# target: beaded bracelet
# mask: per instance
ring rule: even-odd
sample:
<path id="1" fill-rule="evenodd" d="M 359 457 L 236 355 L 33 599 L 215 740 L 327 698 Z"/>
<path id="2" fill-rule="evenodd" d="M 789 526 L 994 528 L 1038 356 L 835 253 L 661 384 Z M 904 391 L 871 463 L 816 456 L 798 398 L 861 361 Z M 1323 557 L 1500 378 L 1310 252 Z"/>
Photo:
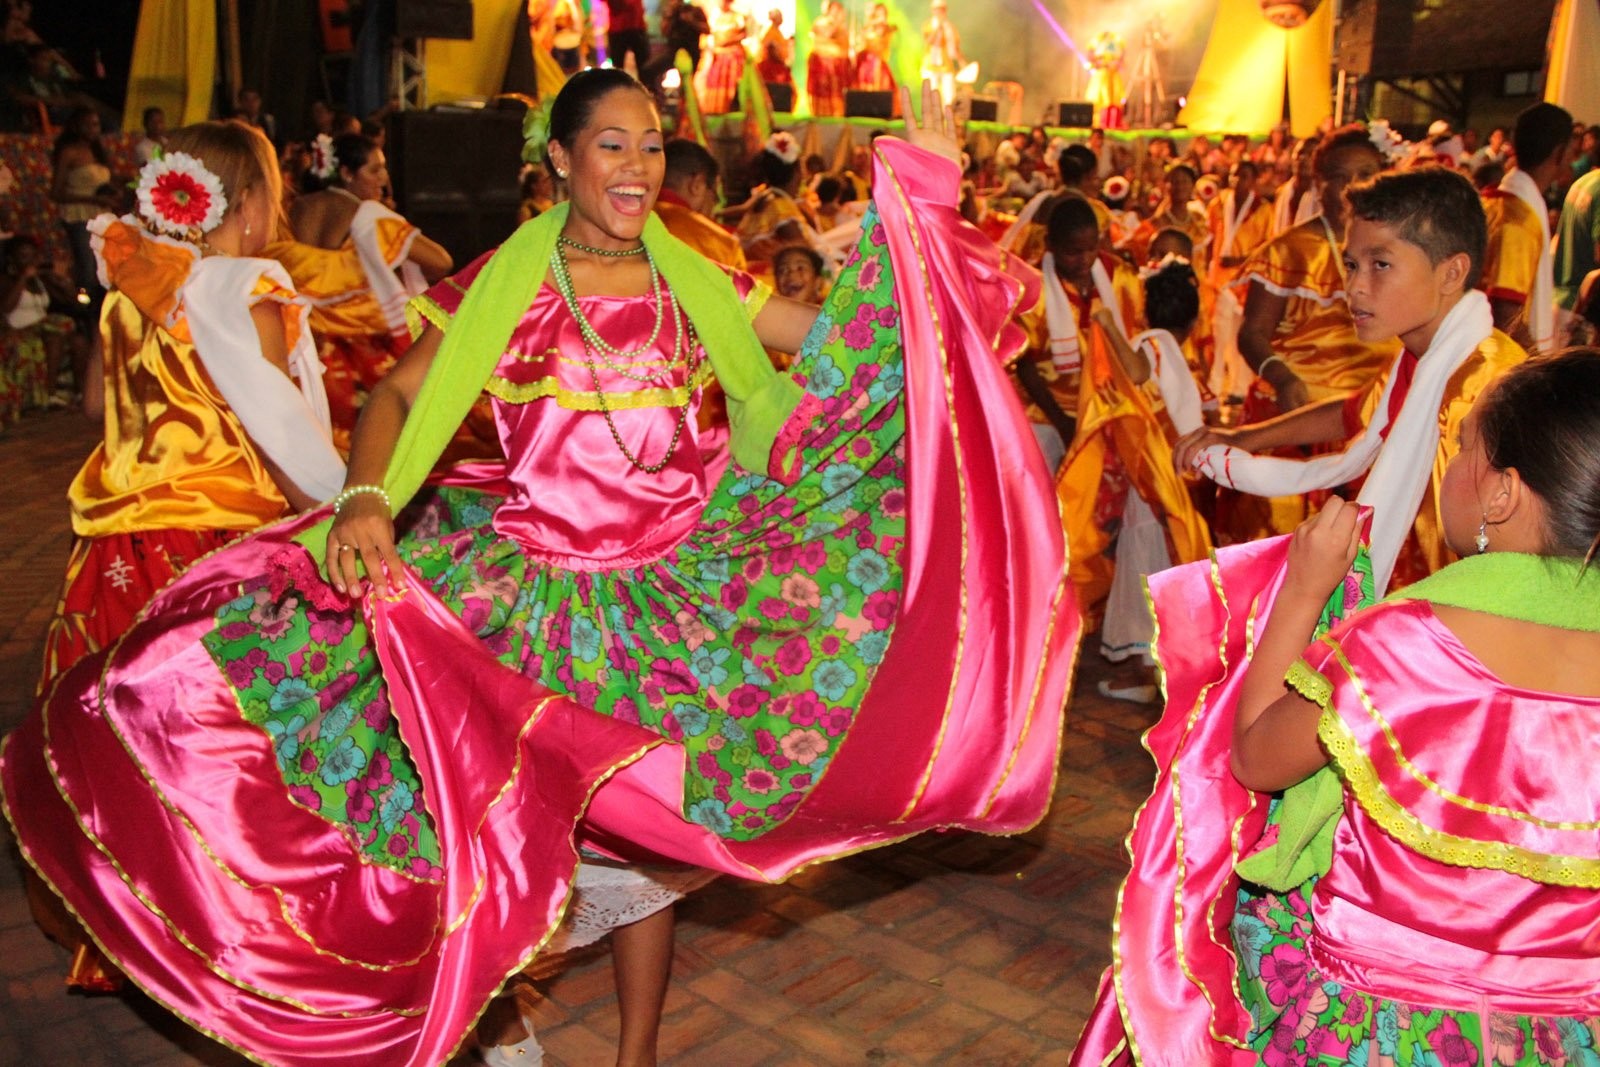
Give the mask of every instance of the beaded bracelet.
<path id="1" fill-rule="evenodd" d="M 344 489 L 333 499 L 333 510 L 335 517 L 339 514 L 346 503 L 358 495 L 369 494 L 375 495 L 381 498 L 386 508 L 390 507 L 390 502 L 387 492 L 382 486 L 374 484 L 358 484 Z"/>
<path id="2" fill-rule="evenodd" d="M 1288 365 L 1281 355 L 1271 354 L 1256 367 L 1256 373 L 1258 377 L 1265 377 L 1265 372 L 1268 366 L 1275 362 L 1282 364 L 1288 369 Z"/>

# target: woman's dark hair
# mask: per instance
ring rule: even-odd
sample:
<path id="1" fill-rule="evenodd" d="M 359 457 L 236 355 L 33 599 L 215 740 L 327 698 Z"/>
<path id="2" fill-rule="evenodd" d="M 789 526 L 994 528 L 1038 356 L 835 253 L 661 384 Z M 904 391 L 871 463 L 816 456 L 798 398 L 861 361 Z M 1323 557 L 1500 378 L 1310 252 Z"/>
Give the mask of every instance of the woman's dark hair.
<path id="1" fill-rule="evenodd" d="M 601 99 L 614 90 L 631 89 L 641 93 L 654 104 L 654 98 L 642 84 L 626 71 L 615 68 L 590 68 L 581 71 L 569 78 L 556 97 L 551 109 L 548 134 L 548 141 L 559 143 L 570 152 L 578 135 L 588 126 Z"/>
<path id="2" fill-rule="evenodd" d="M 1526 485 L 1543 501 L 1546 512 L 1546 548 L 1547 554 L 1591 559 L 1600 545 L 1600 348 L 1571 348 L 1552 357 L 1531 359 L 1505 374 L 1480 401 L 1478 428 L 1488 462 L 1497 470 L 1516 469 Z"/>
<path id="3" fill-rule="evenodd" d="M 340 183 L 340 169 L 345 168 L 353 172 L 359 171 L 366 163 L 374 150 L 378 147 L 374 141 L 365 136 L 353 134 L 342 134 L 332 139 L 332 153 L 335 168 L 333 174 L 326 178 L 319 177 L 308 168 L 300 177 L 301 190 L 306 193 L 318 192 Z"/>
<path id="4" fill-rule="evenodd" d="M 751 163 L 751 174 L 757 184 L 764 184 L 776 189 L 787 189 L 798 175 L 798 163 L 787 163 L 771 151 L 764 149 L 757 153 Z"/>
<path id="5" fill-rule="evenodd" d="M 1200 309 L 1198 280 L 1191 266 L 1186 263 L 1171 262 L 1146 278 L 1144 284 L 1147 321 L 1150 327 L 1175 332 L 1189 330 L 1199 317 Z"/>
<path id="6" fill-rule="evenodd" d="M 1198 182 L 1198 173 L 1194 167 L 1186 163 L 1174 163 L 1166 168 L 1164 176 L 1168 178 L 1178 173 L 1186 174 L 1192 183 Z"/>
<path id="7" fill-rule="evenodd" d="M 1097 170 L 1098 162 L 1093 150 L 1083 145 L 1069 145 L 1062 150 L 1057 159 L 1057 169 L 1063 183 L 1069 186 L 1076 186 Z"/>
<path id="8" fill-rule="evenodd" d="M 32 248 L 37 252 L 43 253 L 43 243 L 30 234 L 18 233 L 0 243 L 0 261 L 7 273 L 11 273 L 22 248 Z"/>
<path id="9" fill-rule="evenodd" d="M 337 168 L 356 172 L 366 165 L 371 155 L 378 147 L 374 140 L 364 135 L 344 134 L 333 139 L 333 156 Z"/>
<path id="10" fill-rule="evenodd" d="M 805 245 L 791 245 L 781 249 L 773 256 L 772 267 L 775 272 L 778 268 L 781 262 L 786 258 L 798 255 L 804 257 L 811 265 L 815 273 L 820 277 L 824 275 L 825 262 L 822 256 L 815 250 Z"/>
<path id="11" fill-rule="evenodd" d="M 1385 163 L 1383 154 L 1373 143 L 1365 126 L 1358 124 L 1343 127 L 1328 134 L 1317 146 L 1313 153 L 1312 160 L 1313 173 L 1320 176 L 1334 153 L 1346 148 L 1359 147 L 1367 149 Z"/>
<path id="12" fill-rule="evenodd" d="M 110 156 L 102 138 L 89 137 L 82 133 L 80 128 L 83 121 L 89 117 L 97 114 L 93 108 L 79 107 L 72 110 L 54 144 L 52 151 L 52 164 L 59 163 L 61 153 L 68 147 L 84 143 L 89 147 L 97 163 L 109 167 L 111 163 Z"/>
<path id="13" fill-rule="evenodd" d="M 815 188 L 815 192 L 819 203 L 830 204 L 837 201 L 841 192 L 842 184 L 838 178 L 831 176 L 825 176 L 818 181 Z"/>

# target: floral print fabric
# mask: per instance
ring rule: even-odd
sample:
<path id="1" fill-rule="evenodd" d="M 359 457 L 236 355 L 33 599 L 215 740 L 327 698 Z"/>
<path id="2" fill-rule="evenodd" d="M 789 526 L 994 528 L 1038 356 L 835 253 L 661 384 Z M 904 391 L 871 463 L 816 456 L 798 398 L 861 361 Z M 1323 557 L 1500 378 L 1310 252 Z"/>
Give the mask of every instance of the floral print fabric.
<path id="1" fill-rule="evenodd" d="M 1286 895 L 1267 894 L 1249 899 L 1233 921 L 1242 972 L 1257 980 L 1276 1022 L 1252 1043 L 1265 1067 L 1600 1067 L 1600 1018 L 1550 1017 L 1454 1010 L 1372 996 L 1319 975 L 1304 949 L 1312 922 L 1307 896 L 1298 889 Z"/>
<path id="2" fill-rule="evenodd" d="M 906 503 L 903 474 L 900 340 L 884 231 L 872 214 L 791 372 L 822 405 L 823 417 L 801 436 L 801 477 L 790 487 L 731 465 L 709 497 L 697 529 L 658 561 L 625 570 L 570 572 L 530 556 L 491 526 L 498 498 L 473 488 L 447 487 L 418 502 L 402 518 L 399 554 L 482 640 L 487 655 L 581 704 L 657 731 L 686 749 L 685 817 L 732 841 L 757 838 L 793 813 L 841 745 L 891 637 L 899 603 Z M 334 597 L 301 556 L 246 587 L 220 614 L 205 644 L 237 693 L 243 715 L 272 735 L 286 785 L 295 801 L 347 827 L 368 857 L 426 879 L 437 874 L 438 848 L 426 816 L 426 799 L 396 729 L 368 632 L 356 608 Z"/>

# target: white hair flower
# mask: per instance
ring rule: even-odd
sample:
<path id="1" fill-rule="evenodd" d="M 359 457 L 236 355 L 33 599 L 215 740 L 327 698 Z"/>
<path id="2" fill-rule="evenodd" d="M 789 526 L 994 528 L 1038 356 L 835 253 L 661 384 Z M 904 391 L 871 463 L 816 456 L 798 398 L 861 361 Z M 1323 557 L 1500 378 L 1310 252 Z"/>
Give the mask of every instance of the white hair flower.
<path id="1" fill-rule="evenodd" d="M 332 138 L 327 134 L 319 133 L 309 145 L 309 170 L 312 175 L 322 181 L 329 181 L 337 171 L 337 161 L 334 151 Z"/>
<path id="2" fill-rule="evenodd" d="M 206 233 L 220 225 L 227 210 L 227 203 L 221 181 L 199 160 L 185 153 L 175 152 L 156 156 L 141 169 L 136 190 L 140 215 L 156 229 L 174 236 L 183 237 Z"/>
<path id="3" fill-rule="evenodd" d="M 776 156 L 785 164 L 793 164 L 798 161 L 800 154 L 800 145 L 797 139 L 787 131 L 776 131 L 768 139 L 765 146 L 766 151 Z"/>
<path id="4" fill-rule="evenodd" d="M 1386 161 L 1392 164 L 1396 159 L 1405 153 L 1407 142 L 1397 132 L 1392 129 L 1387 120 L 1378 119 L 1368 125 L 1368 135 L 1372 144 L 1384 157 Z"/>

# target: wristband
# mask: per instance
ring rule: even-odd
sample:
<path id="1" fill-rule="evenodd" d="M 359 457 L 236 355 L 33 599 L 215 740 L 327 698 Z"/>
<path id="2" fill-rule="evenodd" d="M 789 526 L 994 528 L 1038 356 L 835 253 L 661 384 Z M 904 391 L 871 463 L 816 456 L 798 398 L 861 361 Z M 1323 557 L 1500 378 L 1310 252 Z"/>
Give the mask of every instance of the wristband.
<path id="1" fill-rule="evenodd" d="M 1265 377 L 1265 372 L 1268 367 L 1275 362 L 1284 365 L 1286 369 L 1293 375 L 1292 367 L 1290 368 L 1285 360 L 1279 354 L 1272 354 L 1262 361 L 1257 367 L 1255 372 L 1258 377 Z"/>
<path id="2" fill-rule="evenodd" d="M 375 495 L 381 498 L 386 508 L 390 507 L 390 502 L 387 492 L 382 486 L 374 484 L 359 484 L 343 489 L 333 500 L 333 512 L 335 516 L 339 515 L 344 505 L 349 501 L 357 496 L 367 494 Z"/>

